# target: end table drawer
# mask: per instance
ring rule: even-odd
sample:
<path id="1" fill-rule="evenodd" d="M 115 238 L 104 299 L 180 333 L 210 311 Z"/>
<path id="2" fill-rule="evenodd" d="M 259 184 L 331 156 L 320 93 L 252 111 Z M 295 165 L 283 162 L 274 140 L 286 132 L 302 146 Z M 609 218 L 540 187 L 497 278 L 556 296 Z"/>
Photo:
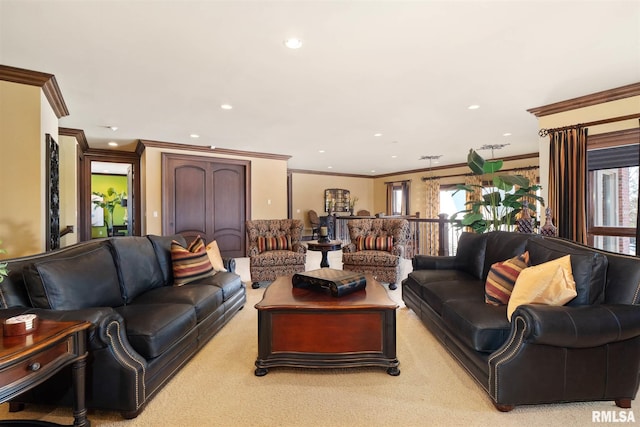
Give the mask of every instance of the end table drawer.
<path id="1" fill-rule="evenodd" d="M 46 372 L 54 370 L 62 364 L 77 357 L 72 350 L 75 347 L 72 345 L 73 338 L 69 336 L 66 340 L 56 344 L 32 355 L 20 362 L 0 372 L 0 384 L 4 384 L 2 388 L 15 385 L 16 382 L 30 382 L 46 376 Z"/>

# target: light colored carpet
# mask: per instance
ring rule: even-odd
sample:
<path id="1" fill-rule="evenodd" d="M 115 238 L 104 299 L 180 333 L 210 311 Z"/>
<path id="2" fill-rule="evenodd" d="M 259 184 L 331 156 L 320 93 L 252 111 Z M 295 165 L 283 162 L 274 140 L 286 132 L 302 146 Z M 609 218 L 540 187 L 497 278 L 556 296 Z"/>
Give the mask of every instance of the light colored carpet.
<path id="1" fill-rule="evenodd" d="M 257 353 L 257 317 L 254 305 L 260 300 L 265 288 L 251 290 L 247 259 L 237 259 L 237 270 L 247 285 L 248 303 L 151 401 L 139 417 L 133 420 L 123 420 L 116 412 L 90 411 L 89 417 L 93 426 L 155 427 L 162 426 L 320 426 L 324 427 L 341 426 L 559 426 L 566 427 L 592 425 L 592 411 L 618 411 L 613 402 L 596 402 L 516 407 L 511 413 L 498 413 L 485 392 L 443 348 L 428 331 L 415 314 L 402 304 L 400 287 L 389 294 L 400 306 L 397 312 L 397 353 L 402 373 L 395 378 L 376 368 L 340 370 L 282 369 L 274 368 L 264 377 L 254 376 L 254 364 Z M 71 409 L 31 406 L 19 413 L 8 413 L 8 403 L 0 406 L 0 419 L 15 418 L 33 418 L 68 424 L 71 419 Z M 308 252 L 307 270 L 319 268 L 320 253 Z M 341 268 L 340 252 L 333 252 L 328 255 L 332 268 Z M 411 270 L 411 264 L 407 260 L 405 274 Z M 636 409 L 635 420 L 640 419 L 640 414 Z"/>

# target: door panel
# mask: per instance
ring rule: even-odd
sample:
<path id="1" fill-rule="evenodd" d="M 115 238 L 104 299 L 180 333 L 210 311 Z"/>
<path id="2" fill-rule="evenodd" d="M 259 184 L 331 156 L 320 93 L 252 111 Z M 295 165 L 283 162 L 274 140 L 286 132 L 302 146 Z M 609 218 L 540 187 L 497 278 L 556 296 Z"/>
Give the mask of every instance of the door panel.
<path id="1" fill-rule="evenodd" d="M 247 186 L 250 162 L 242 161 L 163 153 L 163 234 L 181 233 L 190 241 L 199 234 L 207 243 L 216 240 L 223 256 L 228 257 L 244 257 L 246 252 L 245 222 L 248 214 L 247 203 L 249 190 Z"/>
<path id="2" fill-rule="evenodd" d="M 205 239 L 208 233 L 208 218 L 206 204 L 206 196 L 208 192 L 206 168 L 201 165 L 184 165 L 174 169 L 175 189 L 175 215 L 174 219 L 175 227 L 175 232 L 182 234 L 190 240 L 200 234 Z"/>
<path id="3" fill-rule="evenodd" d="M 244 222 L 245 202 L 244 197 L 237 197 L 244 194 L 245 184 L 244 167 L 240 165 L 232 165 L 217 163 L 213 165 L 213 203 L 215 214 L 213 218 L 214 239 L 218 241 L 219 245 L 225 248 L 226 253 L 233 257 L 243 257 L 245 252 L 245 233 Z"/>

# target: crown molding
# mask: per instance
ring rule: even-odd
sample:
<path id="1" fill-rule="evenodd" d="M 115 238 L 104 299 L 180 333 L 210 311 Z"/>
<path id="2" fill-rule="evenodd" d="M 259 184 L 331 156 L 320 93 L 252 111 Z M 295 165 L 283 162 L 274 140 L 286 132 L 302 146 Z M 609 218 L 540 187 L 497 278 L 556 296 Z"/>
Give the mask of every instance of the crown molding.
<path id="1" fill-rule="evenodd" d="M 49 103 L 58 119 L 69 115 L 69 111 L 66 105 L 61 92 L 54 75 L 50 74 L 3 65 L 0 65 L 0 80 L 41 87 Z"/>
<path id="2" fill-rule="evenodd" d="M 90 149 L 84 132 L 82 129 L 78 129 L 59 127 L 58 130 L 59 135 L 67 136 L 75 138 L 80 148 L 83 153 Z"/>
<path id="3" fill-rule="evenodd" d="M 291 155 L 284 155 L 268 153 L 255 152 L 220 148 L 212 148 L 205 146 L 183 144 L 139 139 L 135 152 L 139 155 L 148 147 L 177 150 L 202 152 L 229 155 L 244 157 L 260 158 L 286 161 L 290 159 Z"/>
<path id="4" fill-rule="evenodd" d="M 528 109 L 527 111 L 533 114 L 537 117 L 545 116 L 595 105 L 635 96 L 640 96 L 640 83 L 634 83 L 629 85 L 624 86 L 571 99 L 539 107 Z"/>
<path id="5" fill-rule="evenodd" d="M 307 174 L 314 175 L 335 176 L 344 177 L 367 178 L 375 178 L 375 176 L 370 175 L 358 174 L 342 173 L 334 172 L 316 171 L 312 170 L 296 169 L 288 169 L 288 173 Z"/>

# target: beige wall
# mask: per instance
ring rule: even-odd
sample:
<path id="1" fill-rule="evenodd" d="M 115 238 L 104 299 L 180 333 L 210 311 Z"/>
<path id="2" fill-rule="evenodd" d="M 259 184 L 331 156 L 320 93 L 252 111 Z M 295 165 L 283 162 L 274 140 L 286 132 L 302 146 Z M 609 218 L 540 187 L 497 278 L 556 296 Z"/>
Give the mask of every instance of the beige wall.
<path id="1" fill-rule="evenodd" d="M 142 197 L 141 201 L 142 217 L 142 234 L 162 234 L 162 169 L 161 165 L 163 152 L 192 155 L 196 156 L 238 159 L 250 161 L 251 167 L 250 185 L 251 197 L 251 219 L 274 219 L 287 217 L 287 162 L 283 160 L 244 157 L 197 151 L 180 150 L 152 147 L 147 147 L 143 153 L 141 160 L 141 175 Z"/>
<path id="2" fill-rule="evenodd" d="M 637 96 L 573 110 L 541 117 L 538 119 L 539 129 L 549 129 L 573 125 L 633 114 L 640 113 L 640 96 Z M 549 196 L 546 189 L 548 185 L 549 163 L 549 136 L 539 138 L 539 145 L 540 159 L 542 194 L 545 199 Z M 638 119 L 633 119 L 589 127 L 588 135 L 592 135 L 628 129 L 638 128 Z"/>
<path id="3" fill-rule="evenodd" d="M 324 189 L 337 188 L 349 190 L 352 198 L 357 196 L 358 200 L 355 205 L 355 211 L 363 209 L 369 210 L 373 214 L 374 203 L 373 190 L 373 179 L 365 177 L 355 177 L 297 172 L 292 172 L 292 218 L 304 220 L 305 227 L 305 234 L 311 234 L 311 227 L 308 218 L 308 210 L 315 210 L 319 216 L 326 215 L 324 204 Z"/>
<path id="4" fill-rule="evenodd" d="M 79 241 L 78 218 L 78 177 L 77 172 L 78 168 L 77 141 L 74 137 L 60 135 L 58 140 L 60 153 L 60 180 L 59 184 L 60 192 L 60 227 L 63 229 L 68 226 L 74 226 L 74 232 L 61 237 L 60 247 L 69 246 Z"/>
<path id="5" fill-rule="evenodd" d="M 58 123 L 56 115 L 39 87 L 14 83 L 0 80 L 0 196 L 4 202 L 0 211 L 0 239 L 3 247 L 8 253 L 3 257 L 16 257 L 44 251 L 46 246 L 45 211 L 46 201 L 45 168 L 45 134 L 49 132 L 57 141 L 58 137 Z"/>

